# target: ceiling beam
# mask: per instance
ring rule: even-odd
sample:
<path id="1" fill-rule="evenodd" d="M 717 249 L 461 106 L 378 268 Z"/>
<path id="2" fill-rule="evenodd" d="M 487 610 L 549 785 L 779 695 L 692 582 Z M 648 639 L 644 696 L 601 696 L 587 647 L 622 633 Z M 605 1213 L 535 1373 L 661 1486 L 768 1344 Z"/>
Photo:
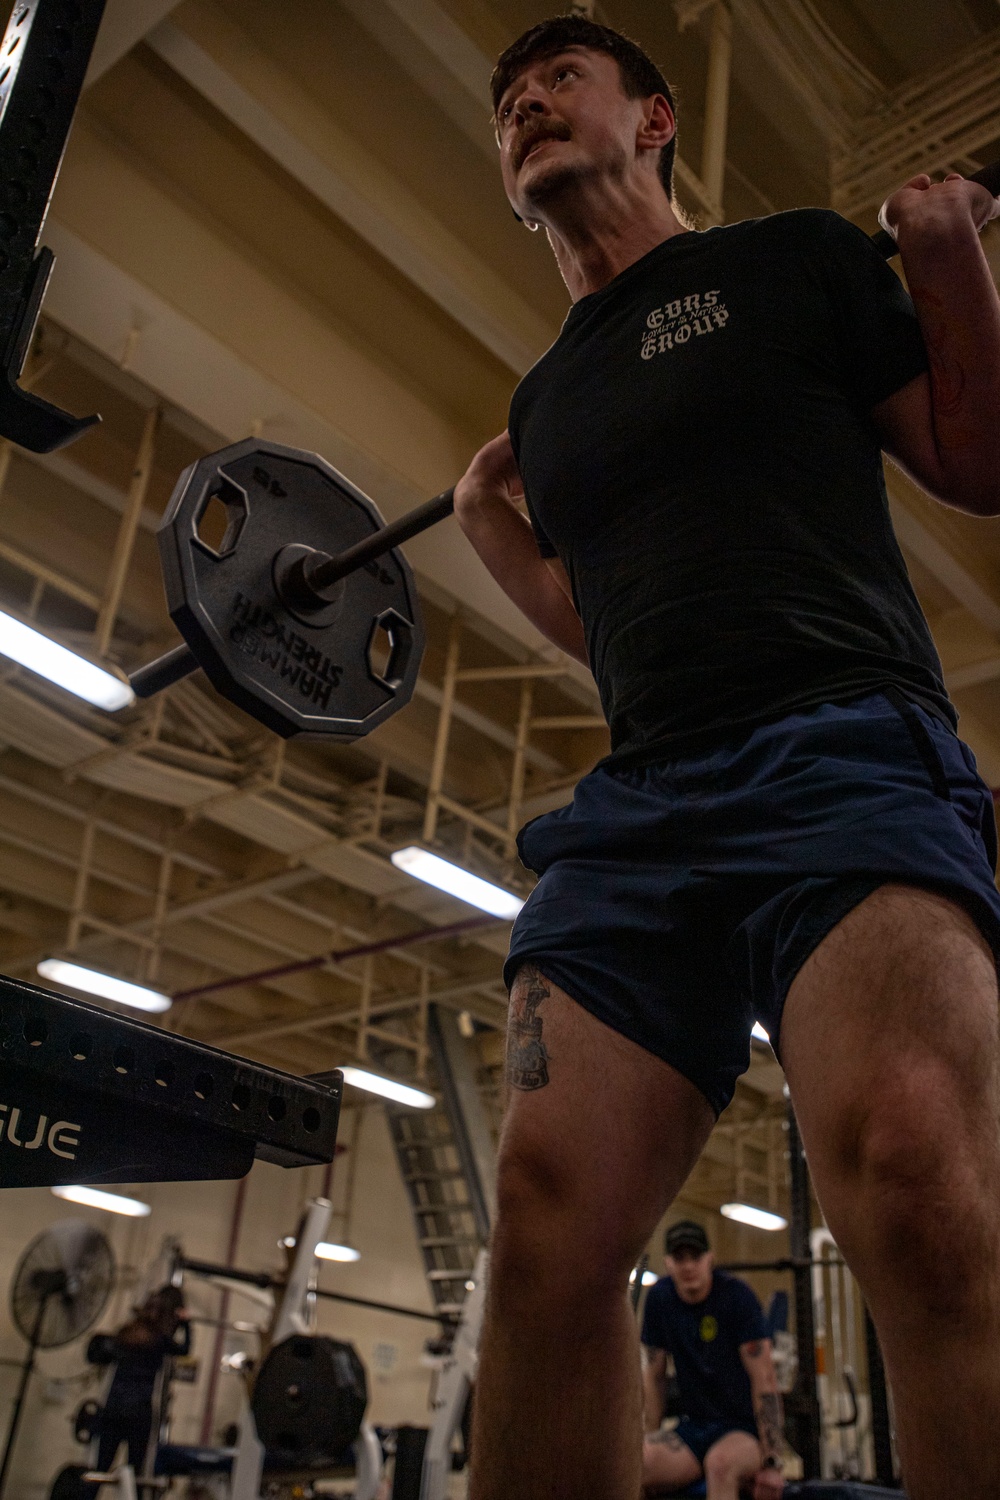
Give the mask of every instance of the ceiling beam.
<path id="1" fill-rule="evenodd" d="M 162 21 L 176 6 L 178 0 L 109 0 L 98 33 L 84 83 L 85 88 L 90 87 L 123 57 L 152 29 Z"/>
<path id="2" fill-rule="evenodd" d="M 45 236 L 58 258 L 44 309 L 63 328 L 116 364 L 136 327 L 140 329 L 129 366 L 134 376 L 172 405 L 199 414 L 204 424 L 228 443 L 239 441 L 264 424 L 265 436 L 321 454 L 375 500 L 389 521 L 425 500 L 430 492 L 454 481 L 455 472 L 436 464 L 423 490 L 414 479 L 250 363 L 228 345 L 51 215 Z M 453 521 L 447 521 L 407 543 L 407 552 L 422 592 L 441 607 L 452 608 L 459 602 L 470 629 L 519 660 L 526 653 L 551 653 L 552 647 L 498 588 Z M 588 701 L 596 702 L 594 679 L 581 664 L 568 662 L 569 676 Z"/>
<path id="3" fill-rule="evenodd" d="M 751 62 L 745 43 L 762 56 L 802 106 L 807 122 L 829 139 L 837 139 L 851 117 L 873 108 L 885 94 L 879 81 L 848 49 L 813 4 L 803 5 L 800 0 L 732 0 L 734 15 L 742 33 L 737 53 L 744 53 L 744 64 Z M 749 77 L 744 65 L 743 76 L 751 85 L 751 92 L 759 95 L 759 81 Z M 764 112 L 768 112 L 769 102 L 766 97 L 757 101 Z M 675 0 L 675 8 L 682 12 L 686 0 Z"/>
<path id="4" fill-rule="evenodd" d="M 946 671 L 945 676 L 947 685 L 950 692 L 960 691 L 1000 677 L 1000 656 L 996 655 Z"/>
<path id="5" fill-rule="evenodd" d="M 341 4 L 488 159 L 497 170 L 498 154 L 492 127 L 489 84 L 491 69 L 490 60 L 435 0 L 340 0 Z"/>
<path id="6" fill-rule="evenodd" d="M 72 459 L 59 452 L 44 454 L 19 449 L 16 456 L 18 460 L 40 467 L 120 516 L 124 513 L 127 502 L 126 492 L 102 479 Z M 142 507 L 139 517 L 139 528 L 153 535 L 157 531 L 161 516 L 147 507 Z"/>
<path id="7" fill-rule="evenodd" d="M 899 543 L 921 561 L 985 629 L 1000 638 L 1000 604 L 931 531 L 915 513 L 890 492 L 890 509 L 894 529 Z"/>
<path id="8" fill-rule="evenodd" d="M 833 163 L 833 204 L 841 213 L 852 217 L 880 203 L 888 191 L 918 173 L 941 171 L 975 155 L 1000 136 L 1000 29 L 993 29 L 943 66 L 900 85 L 872 112 L 855 119 L 848 137 L 840 142 Z"/>
<path id="9" fill-rule="evenodd" d="M 481 978 L 470 979 L 442 986 L 423 997 L 418 993 L 406 996 L 384 996 L 381 1000 L 373 998 L 369 1015 L 373 1018 L 378 1015 L 417 1006 L 425 999 L 429 1002 L 446 1004 L 454 1008 L 465 1008 L 489 1025 L 497 1026 L 505 1003 L 489 994 L 490 984 Z M 248 1029 L 242 1032 L 215 1034 L 206 1039 L 212 1044 L 232 1048 L 255 1045 L 281 1037 L 315 1031 L 327 1026 L 351 1024 L 359 1019 L 360 1012 L 353 1007 L 339 1011 L 329 1008 Z M 483 1016 L 477 1013 L 476 998 L 490 1000 Z"/>
<path id="10" fill-rule="evenodd" d="M 275 62 L 259 53 L 246 36 L 232 27 L 235 37 L 211 38 L 220 50 L 239 62 L 241 79 L 220 63 L 216 56 L 173 22 L 165 21 L 146 38 L 153 51 L 249 139 L 515 373 L 524 374 L 551 343 L 556 333 L 519 295 L 420 204 L 417 198 L 356 140 L 340 129 L 328 115 L 323 122 L 324 154 L 312 148 L 255 90 L 264 77 L 273 102 Z M 281 98 L 293 101 L 287 113 L 302 114 L 306 108 L 292 79 L 282 78 Z"/>

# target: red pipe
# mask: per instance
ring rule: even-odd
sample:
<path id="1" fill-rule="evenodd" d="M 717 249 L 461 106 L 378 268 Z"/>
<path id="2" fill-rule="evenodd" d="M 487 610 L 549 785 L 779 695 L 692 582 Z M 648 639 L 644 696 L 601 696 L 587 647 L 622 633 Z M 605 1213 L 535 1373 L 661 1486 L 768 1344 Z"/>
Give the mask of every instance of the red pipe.
<path id="1" fill-rule="evenodd" d="M 442 927 L 422 929 L 412 933 L 384 939 L 347 949 L 328 951 L 313 957 L 238 976 L 234 976 L 177 992 L 171 997 L 175 1001 L 192 999 L 245 984 L 259 982 L 319 967 L 329 962 L 338 962 L 374 954 L 388 950 L 449 937 L 488 926 L 498 925 L 499 918 L 487 917 L 468 919 Z"/>

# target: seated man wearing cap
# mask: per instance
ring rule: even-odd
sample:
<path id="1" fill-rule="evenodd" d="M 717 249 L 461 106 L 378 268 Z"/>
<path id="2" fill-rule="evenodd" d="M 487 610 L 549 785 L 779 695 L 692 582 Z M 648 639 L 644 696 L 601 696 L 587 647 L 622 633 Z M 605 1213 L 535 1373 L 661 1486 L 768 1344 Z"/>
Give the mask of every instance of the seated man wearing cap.
<path id="1" fill-rule="evenodd" d="M 667 1275 L 652 1287 L 647 1296 L 642 1331 L 646 1436 L 643 1453 L 643 1483 L 646 1496 L 669 1494 L 705 1477 L 708 1500 L 737 1500 L 742 1486 L 751 1489 L 755 1500 L 772 1500 L 781 1495 L 782 1407 L 761 1303 L 743 1280 L 716 1270 L 705 1230 L 694 1221 L 682 1221 L 669 1227 L 665 1241 Z M 681 1400 L 682 1418 L 675 1430 L 661 1431 L 666 1389 L 668 1355 L 672 1358 Z"/>

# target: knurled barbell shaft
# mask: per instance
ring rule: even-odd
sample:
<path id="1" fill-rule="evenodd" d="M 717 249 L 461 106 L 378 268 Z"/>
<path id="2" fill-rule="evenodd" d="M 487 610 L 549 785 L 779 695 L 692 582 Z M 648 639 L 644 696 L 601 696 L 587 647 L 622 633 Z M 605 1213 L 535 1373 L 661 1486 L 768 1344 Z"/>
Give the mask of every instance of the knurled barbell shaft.
<path id="1" fill-rule="evenodd" d="M 308 587 L 319 594 L 347 575 L 359 569 L 449 516 L 454 511 L 454 488 L 451 488 L 381 529 L 339 554 L 319 564 L 304 569 L 304 580 Z"/>

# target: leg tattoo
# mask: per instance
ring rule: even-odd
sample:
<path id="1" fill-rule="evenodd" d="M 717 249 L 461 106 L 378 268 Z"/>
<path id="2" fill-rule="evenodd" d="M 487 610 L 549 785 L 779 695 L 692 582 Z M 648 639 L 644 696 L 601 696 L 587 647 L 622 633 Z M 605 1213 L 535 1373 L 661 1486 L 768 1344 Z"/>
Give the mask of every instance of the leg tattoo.
<path id="1" fill-rule="evenodd" d="M 526 966 L 519 972 L 511 993 L 511 1006 L 508 1027 L 507 1080 L 511 1087 L 524 1091 L 532 1091 L 546 1086 L 549 1081 L 548 1064 L 549 1056 L 542 1040 L 543 1019 L 537 1014 L 539 1005 L 551 994 L 548 983 L 534 966 Z"/>
<path id="2" fill-rule="evenodd" d="M 675 1430 L 659 1431 L 646 1435 L 646 1443 L 665 1446 L 675 1451 L 682 1451 L 686 1446 Z"/>

